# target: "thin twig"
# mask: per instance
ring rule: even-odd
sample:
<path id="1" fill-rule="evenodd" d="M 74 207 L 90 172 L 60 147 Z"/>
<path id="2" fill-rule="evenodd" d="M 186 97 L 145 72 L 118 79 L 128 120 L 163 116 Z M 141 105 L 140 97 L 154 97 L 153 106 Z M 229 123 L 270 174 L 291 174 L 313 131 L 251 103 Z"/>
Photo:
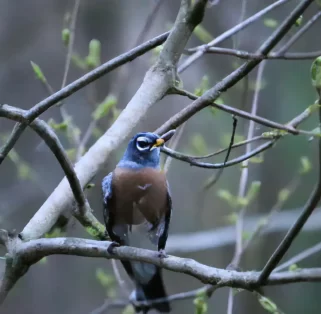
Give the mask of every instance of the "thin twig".
<path id="1" fill-rule="evenodd" d="M 228 75 L 213 87 L 207 91 L 200 97 L 171 118 L 155 131 L 158 133 L 164 133 L 169 130 L 177 127 L 186 121 L 199 111 L 212 104 L 219 97 L 221 93 L 232 87 L 257 66 L 262 60 L 250 60 Z M 314 0 L 303 0 L 299 4 L 291 13 L 272 34 L 260 47 L 257 52 L 259 54 L 267 55 L 285 35 L 296 21 L 298 17 L 302 14 L 313 1 Z M 279 1 L 273 4 L 280 3 Z M 218 107 L 217 104 L 214 105 Z"/>
<path id="2" fill-rule="evenodd" d="M 184 162 L 188 163 L 192 166 L 194 166 L 207 169 L 217 169 L 229 167 L 241 163 L 246 160 L 264 151 L 273 146 L 275 140 L 270 140 L 248 153 L 242 155 L 229 161 L 220 163 L 212 163 L 200 162 L 195 160 L 187 155 L 181 153 L 170 149 L 167 147 L 162 147 L 162 152 L 174 158 Z"/>
<path id="3" fill-rule="evenodd" d="M 318 167 L 318 174 L 317 182 L 312 193 L 310 197 L 306 203 L 302 212 L 296 221 L 291 228 L 290 228 L 280 244 L 269 259 L 262 271 L 258 280 L 258 284 L 261 284 L 267 281 L 271 273 L 281 260 L 304 225 L 310 216 L 317 205 L 321 197 L 321 137 L 318 140 L 318 160 L 319 158 Z M 319 120 L 321 124 L 321 108 L 319 108 Z M 321 98 L 319 94 L 319 105 L 321 105 Z"/>
<path id="4" fill-rule="evenodd" d="M 68 180 L 78 206 L 79 210 L 82 211 L 88 210 L 88 203 L 84 194 L 82 188 L 75 172 L 73 166 L 65 152 L 65 151 L 56 135 L 48 125 L 42 120 L 36 118 L 30 125 L 45 142 L 52 151 L 55 156 L 59 162 Z M 26 118 L 25 118 L 27 111 L 22 110 L 11 106 L 5 105 L 0 105 L 0 117 L 5 117 L 12 120 L 17 121 L 22 123 L 26 121 Z"/>
<path id="5" fill-rule="evenodd" d="M 274 269 L 273 272 L 278 272 L 287 268 L 296 263 L 300 262 L 305 259 L 321 251 L 321 243 L 317 243 L 317 244 L 303 251 L 291 258 L 287 261 Z"/>
<path id="6" fill-rule="evenodd" d="M 238 217 L 236 223 L 236 238 L 235 251 L 230 265 L 236 268 L 238 267 L 242 256 L 243 248 L 243 230 L 244 218 L 246 213 L 247 207 L 245 206 L 238 212 Z M 251 109 L 251 114 L 256 115 L 258 110 L 258 106 L 259 94 L 260 93 L 264 70 L 265 66 L 265 62 L 262 62 L 258 69 L 256 81 L 256 86 L 253 98 Z M 246 196 L 246 192 L 248 183 L 249 163 L 247 159 L 243 164 L 239 185 L 238 197 L 243 198 Z M 228 304 L 228 309 L 227 313 L 232 314 L 233 311 L 234 297 L 233 291 L 230 289 L 229 293 Z M 250 121 L 248 129 L 247 138 L 248 140 L 254 137 L 254 121 Z M 246 145 L 246 153 L 250 152 L 252 148 L 251 142 Z"/>
<path id="7" fill-rule="evenodd" d="M 227 149 L 227 152 L 223 163 L 225 166 L 227 162 L 231 152 L 234 142 L 235 135 L 236 131 L 237 124 L 237 120 L 234 115 L 233 118 L 233 125 L 232 132 L 229 145 Z M 224 168 L 224 167 L 220 169 L 219 169 L 217 173 L 214 175 L 213 179 L 204 186 L 205 189 L 208 189 L 217 183 L 223 172 Z"/>
<path id="8" fill-rule="evenodd" d="M 297 41 L 308 31 L 310 27 L 314 25 L 314 24 L 321 16 L 321 11 L 318 11 L 312 18 L 308 20 L 308 22 L 304 25 L 288 40 L 275 54 L 276 55 L 282 56 L 287 51 L 288 51 L 291 46 Z"/>
<path id="9" fill-rule="evenodd" d="M 78 11 L 80 4 L 80 0 L 75 0 L 74 7 L 71 15 L 70 28 L 70 33 L 66 59 L 65 63 L 65 67 L 61 88 L 65 87 L 70 66 L 73 51 L 75 34 L 77 17 Z"/>
<path id="10" fill-rule="evenodd" d="M 301 131 L 296 129 L 267 119 L 256 115 L 252 115 L 252 114 L 242 110 L 237 109 L 233 107 L 227 105 L 215 103 L 210 103 L 209 105 L 219 109 L 223 111 L 248 120 L 254 121 L 262 125 L 270 127 L 276 129 L 283 130 L 295 135 L 301 133 L 306 134 L 306 131 Z M 203 96 L 198 97 L 192 93 L 178 88 L 174 88 L 171 92 L 184 96 L 194 100 L 198 100 Z M 163 126 L 155 132 L 159 133 L 163 132 L 163 129 L 167 128 L 167 122 L 165 127 Z"/>
<path id="11" fill-rule="evenodd" d="M 26 116 L 28 123 L 30 123 L 36 118 L 55 104 L 71 95 L 77 91 L 111 71 L 126 63 L 131 61 L 164 42 L 170 33 L 168 32 L 154 38 L 135 48 L 125 53 L 120 55 L 91 71 L 65 87 L 37 104 L 29 110 Z M 0 150 L 0 165 L 20 137 L 27 125 L 25 124 L 20 124 L 15 126 L 8 140 Z"/>
<path id="12" fill-rule="evenodd" d="M 199 46 L 194 49 L 195 53 L 183 62 L 178 69 L 178 72 L 182 72 L 202 56 L 209 48 L 214 46 L 222 42 L 228 38 L 234 35 L 262 17 L 263 16 L 272 10 L 285 3 L 290 0 L 279 0 L 270 5 L 262 10 L 258 12 L 241 23 L 230 29 L 219 36 L 207 44 Z"/>
<path id="13" fill-rule="evenodd" d="M 321 55 L 321 51 L 305 52 L 290 52 L 282 54 L 271 52 L 270 54 L 266 55 L 248 52 L 248 51 L 232 49 L 230 48 L 212 47 L 207 49 L 206 53 L 211 54 L 217 54 L 234 56 L 241 59 L 250 60 L 256 59 L 263 60 L 306 60 L 313 59 Z M 184 54 L 190 54 L 191 52 L 187 49 Z"/>

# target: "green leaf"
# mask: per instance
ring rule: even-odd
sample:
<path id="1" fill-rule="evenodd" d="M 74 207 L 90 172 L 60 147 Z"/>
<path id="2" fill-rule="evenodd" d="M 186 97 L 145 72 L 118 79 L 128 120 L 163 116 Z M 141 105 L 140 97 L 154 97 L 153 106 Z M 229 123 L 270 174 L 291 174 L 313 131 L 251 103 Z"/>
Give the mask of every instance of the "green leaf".
<path id="1" fill-rule="evenodd" d="M 236 205 L 236 200 L 234 195 L 232 195 L 230 191 L 223 189 L 219 189 L 217 192 L 218 197 L 229 204 L 231 207 L 235 207 Z"/>
<path id="2" fill-rule="evenodd" d="M 88 183 L 85 188 L 86 189 L 91 189 L 95 187 L 95 184 L 93 183 Z"/>
<path id="3" fill-rule="evenodd" d="M 285 188 L 284 188 L 280 190 L 278 194 L 278 202 L 284 203 L 283 202 L 287 201 L 291 193 L 291 191 L 289 189 Z"/>
<path id="4" fill-rule="evenodd" d="M 105 272 L 103 269 L 99 268 L 97 269 L 96 270 L 96 278 L 99 282 L 104 288 L 109 288 L 115 284 L 115 280 L 114 277 Z"/>
<path id="5" fill-rule="evenodd" d="M 231 133 L 226 133 L 220 138 L 220 142 L 223 147 L 228 147 L 230 143 L 231 139 Z M 234 143 L 236 143 L 244 140 L 246 138 L 242 135 L 240 134 L 235 134 L 234 139 Z"/>
<path id="6" fill-rule="evenodd" d="M 194 35 L 201 41 L 205 43 L 207 43 L 213 40 L 213 37 L 203 26 L 199 24 L 194 30 Z"/>
<path id="7" fill-rule="evenodd" d="M 265 18 L 263 22 L 266 27 L 272 28 L 276 28 L 278 25 L 278 21 L 277 21 L 274 19 L 269 18 Z"/>
<path id="8" fill-rule="evenodd" d="M 202 96 L 204 92 L 205 92 L 210 88 L 209 84 L 209 80 L 207 75 L 203 76 L 199 85 L 194 91 L 194 94 L 197 96 Z"/>
<path id="9" fill-rule="evenodd" d="M 203 155 L 207 153 L 208 152 L 207 145 L 202 135 L 198 133 L 197 134 L 193 134 L 190 140 L 190 144 L 192 149 L 195 154 Z"/>
<path id="10" fill-rule="evenodd" d="M 296 20 L 295 25 L 296 26 L 298 27 L 302 25 L 303 19 L 303 15 L 302 15 Z"/>
<path id="11" fill-rule="evenodd" d="M 252 157 L 249 159 L 249 162 L 257 164 L 264 162 L 264 160 L 263 155 L 257 156 L 259 155 Z"/>
<path id="12" fill-rule="evenodd" d="M 101 61 L 101 45 L 100 41 L 96 39 L 92 39 L 89 44 L 89 53 L 87 57 L 86 56 L 86 61 L 87 65 L 91 68 L 94 68 L 100 65 Z"/>
<path id="13" fill-rule="evenodd" d="M 37 64 L 32 61 L 30 61 L 31 65 L 37 79 L 38 79 L 42 82 L 45 83 L 46 81 L 46 79 L 41 69 Z"/>
<path id="14" fill-rule="evenodd" d="M 93 129 L 92 133 L 93 137 L 97 139 L 101 137 L 103 133 L 103 132 L 97 127 Z"/>
<path id="15" fill-rule="evenodd" d="M 88 68 L 86 61 L 87 60 L 80 57 L 80 56 L 76 54 L 72 54 L 71 59 L 72 63 L 78 68 L 82 70 L 87 70 Z"/>
<path id="16" fill-rule="evenodd" d="M 49 126 L 56 131 L 66 131 L 68 127 L 68 123 L 70 122 L 70 118 L 69 120 L 66 120 L 60 123 L 56 123 L 56 121 L 52 118 L 50 118 L 47 123 L 48 123 Z"/>
<path id="17" fill-rule="evenodd" d="M 66 28 L 62 30 L 62 41 L 65 46 L 68 46 L 69 45 L 70 37 L 70 30 Z"/>
<path id="18" fill-rule="evenodd" d="M 92 114 L 92 118 L 97 121 L 98 120 L 106 116 L 109 112 L 117 103 L 117 99 L 116 97 L 112 95 L 108 95 L 103 102 L 99 104 Z"/>
<path id="19" fill-rule="evenodd" d="M 300 158 L 301 166 L 301 167 L 299 171 L 300 174 L 305 174 L 311 171 L 312 167 L 312 165 L 310 161 L 307 156 L 303 156 Z"/>
<path id="20" fill-rule="evenodd" d="M 276 304 L 273 301 L 266 297 L 260 295 L 258 298 L 258 300 L 262 307 L 268 312 L 273 314 L 277 314 L 280 313 L 278 309 Z"/>
<path id="21" fill-rule="evenodd" d="M 75 148 L 69 148 L 71 149 L 66 149 L 65 151 L 67 155 L 70 160 L 74 160 L 76 158 L 76 154 L 77 152 Z"/>
<path id="22" fill-rule="evenodd" d="M 262 91 L 267 85 L 267 84 L 266 80 L 262 79 L 261 82 L 254 81 L 250 80 L 249 83 L 249 89 L 252 91 L 259 90 L 257 91 Z"/>
<path id="23" fill-rule="evenodd" d="M 317 58 L 316 58 L 312 64 L 311 69 L 311 78 L 312 84 L 317 90 L 321 89 L 321 56 Z"/>
<path id="24" fill-rule="evenodd" d="M 259 181 L 253 181 L 250 186 L 247 193 L 246 198 L 249 204 L 250 203 L 257 197 L 257 196 L 260 190 L 261 184 L 261 182 Z"/>
<path id="25" fill-rule="evenodd" d="M 32 177 L 32 170 L 29 166 L 29 165 L 22 161 L 20 161 L 20 162 L 17 166 L 18 173 L 18 177 L 23 180 L 31 179 Z"/>
<path id="26" fill-rule="evenodd" d="M 208 309 L 207 298 L 203 296 L 199 296 L 195 298 L 193 302 L 195 306 L 195 314 L 204 314 L 208 312 Z"/>
<path id="27" fill-rule="evenodd" d="M 54 228 L 52 231 L 45 234 L 45 238 L 56 238 L 64 235 L 65 233 L 60 230 L 62 229 L 58 228 Z"/>
<path id="28" fill-rule="evenodd" d="M 299 271 L 300 269 L 297 264 L 293 264 L 289 266 L 289 271 Z"/>
<path id="29" fill-rule="evenodd" d="M 237 213 L 233 212 L 234 213 L 229 214 L 226 218 L 227 223 L 233 225 L 235 225 L 238 219 L 238 217 Z"/>
<path id="30" fill-rule="evenodd" d="M 243 231 L 242 233 L 242 237 L 243 241 L 246 241 L 250 239 L 252 235 L 252 233 L 248 231 Z"/>

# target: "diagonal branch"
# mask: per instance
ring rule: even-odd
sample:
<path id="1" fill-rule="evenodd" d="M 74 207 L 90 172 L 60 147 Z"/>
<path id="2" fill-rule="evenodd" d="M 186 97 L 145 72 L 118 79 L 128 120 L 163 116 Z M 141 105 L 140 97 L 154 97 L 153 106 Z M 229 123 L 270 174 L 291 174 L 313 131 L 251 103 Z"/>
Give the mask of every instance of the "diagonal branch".
<path id="1" fill-rule="evenodd" d="M 128 62 L 129 62 L 144 54 L 148 51 L 161 44 L 165 41 L 169 34 L 169 31 L 156 37 L 129 51 L 114 58 L 86 74 L 37 104 L 29 110 L 27 118 L 29 124 L 37 117 L 55 104 L 66 98 L 82 88 L 88 85 L 92 82 L 98 79 L 109 72 Z M 25 124 L 17 124 L 14 128 L 8 140 L 0 150 L 0 165 L 20 137 L 27 125 Z"/>
<path id="2" fill-rule="evenodd" d="M 289 248 L 296 237 L 299 233 L 310 216 L 314 210 L 321 198 L 321 137 L 318 140 L 318 165 L 317 182 L 312 193 L 310 197 L 306 203 L 300 215 L 296 221 L 288 231 L 280 244 L 274 252 L 266 264 L 258 280 L 259 284 L 263 283 L 267 281 L 271 273 L 281 260 Z M 321 108 L 319 108 L 319 120 L 321 124 Z M 321 94 L 319 100 L 319 105 L 321 105 Z"/>
<path id="3" fill-rule="evenodd" d="M 207 91 L 200 97 L 171 118 L 155 131 L 160 134 L 177 127 L 186 121 L 199 111 L 212 104 L 220 95 L 220 94 L 233 86 L 244 77 L 259 64 L 262 60 L 250 60 L 228 75 L 213 87 Z M 299 16 L 304 12 L 313 1 L 314 0 L 305 0 L 300 2 L 298 6 L 293 11 L 274 32 L 261 46 L 256 53 L 260 54 L 267 55 L 285 35 L 296 21 Z"/>
<path id="4" fill-rule="evenodd" d="M 198 1 L 192 6 L 188 0 L 182 0 L 181 7 L 177 19 L 160 55 L 159 58 L 147 73 L 142 84 L 134 96 L 115 122 L 109 129 L 89 150 L 80 160 L 76 165 L 75 170 L 80 182 L 81 186 L 87 184 L 97 172 L 105 163 L 112 151 L 116 149 L 138 123 L 145 115 L 148 109 L 158 101 L 166 94 L 168 90 L 174 86 L 176 71 L 176 64 L 187 42 L 195 27 L 202 19 L 206 3 L 206 0 Z M 65 178 L 55 190 L 22 231 L 22 235 L 24 239 L 31 239 L 39 237 L 49 230 L 56 219 L 71 203 L 73 198 Z M 49 214 L 52 218 L 51 220 L 45 219 Z M 165 37 L 168 35 L 161 35 Z"/>

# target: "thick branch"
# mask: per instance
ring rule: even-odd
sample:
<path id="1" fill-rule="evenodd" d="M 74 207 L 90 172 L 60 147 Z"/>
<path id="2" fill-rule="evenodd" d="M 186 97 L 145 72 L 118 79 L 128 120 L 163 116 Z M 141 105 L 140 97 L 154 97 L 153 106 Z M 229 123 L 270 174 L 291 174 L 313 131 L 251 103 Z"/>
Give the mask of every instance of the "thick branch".
<path id="1" fill-rule="evenodd" d="M 42 239 L 32 240 L 21 244 L 17 246 L 16 253 L 25 265 L 30 265 L 38 261 L 43 257 L 55 254 L 71 255 L 91 257 L 110 258 L 143 262 L 150 263 L 171 271 L 183 273 L 194 277 L 205 283 L 223 286 L 227 286 L 239 288 L 250 289 L 256 286 L 256 283 L 259 276 L 259 272 L 250 271 L 244 272 L 231 271 L 208 266 L 200 263 L 192 259 L 169 256 L 168 258 L 160 259 L 155 251 L 123 246 L 114 249 L 112 255 L 106 251 L 111 242 L 105 241 L 99 241 L 76 238 L 58 238 L 46 239 Z M 274 285 L 292 283 L 306 281 L 321 281 L 321 268 L 303 269 L 299 271 L 291 272 L 272 273 L 266 285 Z"/>
<path id="2" fill-rule="evenodd" d="M 134 48 L 127 52 L 116 57 L 93 70 L 78 79 L 42 101 L 29 110 L 27 118 L 29 124 L 37 117 L 52 106 L 71 95 L 77 91 L 111 71 L 124 64 L 131 61 L 164 42 L 170 33 L 168 32 L 148 41 L 139 46 Z M 0 149 L 0 165 L 2 162 L 13 147 L 27 126 L 26 124 L 21 124 L 15 126 L 9 139 L 5 145 Z"/>
<path id="3" fill-rule="evenodd" d="M 239 81 L 261 62 L 261 60 L 250 60 L 244 64 L 227 76 L 217 84 L 206 92 L 200 97 L 170 119 L 155 131 L 160 134 L 177 127 L 186 121 L 195 114 L 212 103 L 218 98 L 220 94 L 236 84 Z M 307 8 L 314 0 L 305 0 L 301 2 L 269 38 L 261 45 L 257 52 L 259 54 L 267 55 L 290 29 L 297 19 Z"/>
<path id="4" fill-rule="evenodd" d="M 127 106 L 116 121 L 110 128 L 88 151 L 75 166 L 76 173 L 82 186 L 88 183 L 92 178 L 102 167 L 108 158 L 111 152 L 117 148 L 146 113 L 148 109 L 165 95 L 169 89 L 173 87 L 175 74 L 175 68 L 177 60 L 176 55 L 180 56 L 183 51 L 185 45 L 196 25 L 201 19 L 192 18 L 195 13 L 193 9 L 189 9 L 185 16 L 181 13 L 186 11 L 186 5 L 187 1 L 182 1 L 182 4 L 179 15 L 161 53 L 159 58 L 155 65 L 148 71 L 142 84 Z M 22 232 L 23 239 L 31 239 L 39 237 L 50 229 L 60 213 L 64 211 L 67 206 L 70 206 L 72 199 L 72 195 L 65 178 L 26 226 Z M 201 15 L 200 6 L 205 7 L 206 1 L 197 1 L 194 7 Z M 167 52 L 172 50 L 176 52 L 175 57 Z M 177 33 L 177 29 L 180 29 L 180 37 Z"/>

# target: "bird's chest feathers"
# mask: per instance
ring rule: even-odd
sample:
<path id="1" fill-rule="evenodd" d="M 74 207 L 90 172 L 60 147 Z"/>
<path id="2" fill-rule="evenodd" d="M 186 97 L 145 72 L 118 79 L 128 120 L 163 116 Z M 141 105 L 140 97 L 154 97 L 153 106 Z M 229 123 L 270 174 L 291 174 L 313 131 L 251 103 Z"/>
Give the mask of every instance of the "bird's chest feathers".
<path id="1" fill-rule="evenodd" d="M 122 213 L 123 217 L 127 216 L 136 217 L 135 221 L 139 222 L 143 215 L 148 221 L 158 220 L 162 210 L 165 206 L 167 195 L 166 179 L 164 174 L 157 169 L 149 168 L 145 168 L 137 170 L 133 170 L 124 168 L 116 168 L 113 175 L 113 191 L 115 192 L 114 197 L 115 206 L 119 215 Z"/>
<path id="2" fill-rule="evenodd" d="M 164 189 L 165 179 L 164 174 L 158 170 L 151 168 L 145 168 L 138 170 L 134 170 L 123 168 L 118 168 L 115 170 L 113 184 L 116 193 L 117 201 L 122 199 L 125 201 L 139 202 L 142 198 L 149 194 L 162 193 Z"/>

